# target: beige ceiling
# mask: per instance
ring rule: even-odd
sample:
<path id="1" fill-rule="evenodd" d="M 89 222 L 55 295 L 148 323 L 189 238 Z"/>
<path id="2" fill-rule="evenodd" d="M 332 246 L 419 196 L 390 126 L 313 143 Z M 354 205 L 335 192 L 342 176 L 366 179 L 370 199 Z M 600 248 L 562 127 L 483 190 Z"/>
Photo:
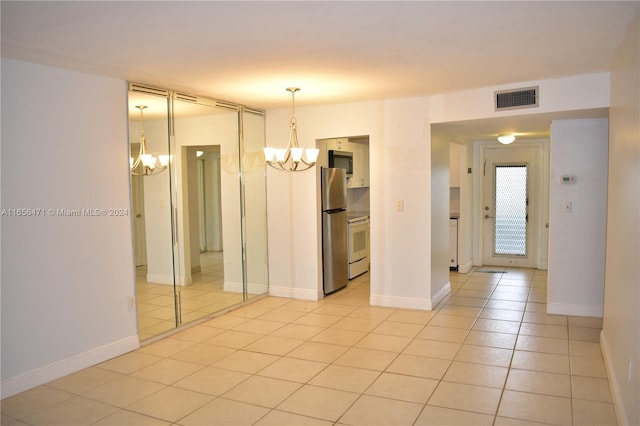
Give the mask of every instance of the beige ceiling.
<path id="1" fill-rule="evenodd" d="M 144 1 L 104 2 L 82 1 L 13 2 L 1 1 L 2 56 L 139 82 L 235 102 L 263 109 L 289 106 L 290 96 L 285 87 L 300 86 L 296 99 L 298 106 L 430 95 L 481 87 L 608 71 L 616 50 L 639 9 L 639 1 L 469 1 L 375 1 L 258 1 L 196 1 Z"/>

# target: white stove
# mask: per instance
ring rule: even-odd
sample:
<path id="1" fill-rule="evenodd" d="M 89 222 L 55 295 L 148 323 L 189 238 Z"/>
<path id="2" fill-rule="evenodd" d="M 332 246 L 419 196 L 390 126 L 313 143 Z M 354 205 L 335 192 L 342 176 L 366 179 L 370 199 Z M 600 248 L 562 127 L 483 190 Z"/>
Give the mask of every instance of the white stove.
<path id="1" fill-rule="evenodd" d="M 350 280 L 368 271 L 369 269 L 369 216 L 365 215 L 351 214 L 348 219 L 348 253 L 349 261 L 348 274 Z"/>

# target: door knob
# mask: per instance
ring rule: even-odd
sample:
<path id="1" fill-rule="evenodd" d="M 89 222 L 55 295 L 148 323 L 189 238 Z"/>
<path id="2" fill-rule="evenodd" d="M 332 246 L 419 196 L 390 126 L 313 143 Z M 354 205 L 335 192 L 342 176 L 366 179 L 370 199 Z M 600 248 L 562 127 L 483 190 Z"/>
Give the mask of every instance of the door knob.
<path id="1" fill-rule="evenodd" d="M 485 214 L 484 218 L 487 219 L 494 218 L 493 216 L 489 216 L 488 214 Z"/>

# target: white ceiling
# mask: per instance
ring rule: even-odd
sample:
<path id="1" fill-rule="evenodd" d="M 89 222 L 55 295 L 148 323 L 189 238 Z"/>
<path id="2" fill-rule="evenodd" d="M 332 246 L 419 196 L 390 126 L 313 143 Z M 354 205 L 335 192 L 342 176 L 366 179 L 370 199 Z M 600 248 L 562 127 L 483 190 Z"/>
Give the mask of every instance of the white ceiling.
<path id="1" fill-rule="evenodd" d="M 267 109 L 290 106 L 290 96 L 285 87 L 300 86 L 295 102 L 299 106 L 430 95 L 481 87 L 608 71 L 616 50 L 639 9 L 639 1 L 410 1 L 277 1 L 136 1 L 114 2 L 72 1 L 1 1 L 2 56 L 144 83 Z M 532 131 L 540 132 L 540 124 L 531 119 L 522 121 Z"/>

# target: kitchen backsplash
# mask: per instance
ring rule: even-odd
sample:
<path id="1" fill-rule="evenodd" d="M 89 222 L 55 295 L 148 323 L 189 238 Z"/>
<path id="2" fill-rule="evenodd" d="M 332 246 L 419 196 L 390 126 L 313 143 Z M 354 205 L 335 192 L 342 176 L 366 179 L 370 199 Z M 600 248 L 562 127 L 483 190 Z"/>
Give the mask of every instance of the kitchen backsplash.
<path id="1" fill-rule="evenodd" d="M 365 187 L 363 188 L 351 188 L 347 189 L 347 212 L 353 212 L 355 211 L 360 212 L 370 212 L 369 187 Z"/>

